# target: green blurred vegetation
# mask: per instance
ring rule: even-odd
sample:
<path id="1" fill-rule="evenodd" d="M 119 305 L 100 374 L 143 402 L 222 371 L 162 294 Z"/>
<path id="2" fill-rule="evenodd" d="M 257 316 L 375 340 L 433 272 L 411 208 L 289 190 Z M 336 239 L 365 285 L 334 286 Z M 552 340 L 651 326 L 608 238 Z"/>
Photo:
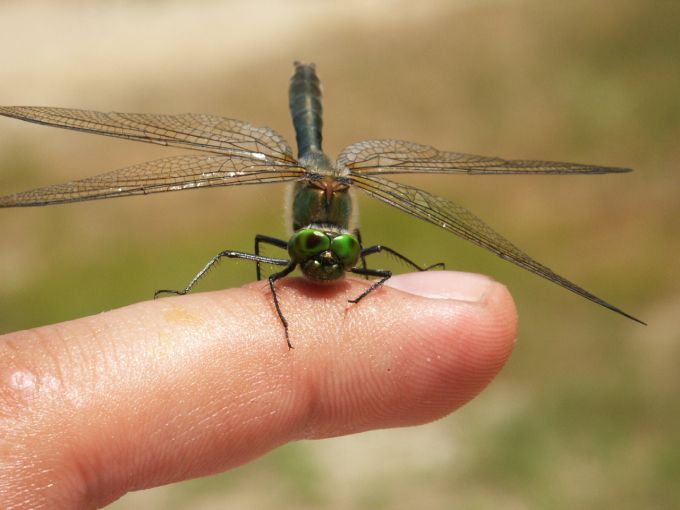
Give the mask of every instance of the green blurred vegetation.
<path id="1" fill-rule="evenodd" d="M 488 273 L 511 287 L 522 319 L 518 348 L 500 378 L 478 399 L 447 420 L 419 428 L 368 433 L 349 438 L 291 444 L 245 467 L 225 474 L 131 495 L 111 508 L 416 508 L 671 508 L 680 501 L 680 377 L 680 296 L 678 168 L 680 161 L 680 11 L 676 3 L 643 1 L 546 3 L 535 1 L 441 3 L 432 15 L 412 16 L 407 12 L 385 22 L 345 24 L 327 18 L 327 25 L 281 43 L 282 47 L 227 70 L 217 64 L 212 74 L 153 83 L 128 91 L 129 103 L 112 105 L 111 109 L 167 112 L 206 111 L 268 125 L 294 140 L 287 109 L 286 89 L 293 59 L 315 60 L 325 89 L 325 147 L 332 156 L 348 143 L 367 138 L 396 137 L 431 144 L 439 148 L 507 157 L 580 161 L 636 168 L 633 174 L 596 177 L 425 177 L 404 179 L 464 204 L 539 260 L 651 324 L 645 329 L 422 223 L 360 197 L 362 232 L 367 243 L 382 242 L 424 263 L 444 261 L 448 268 Z M 183 286 L 213 254 L 225 248 L 250 249 L 256 232 L 285 237 L 284 220 L 277 221 L 283 186 L 214 190 L 55 207 L 0 211 L 0 333 L 74 318 L 149 298 L 156 288 Z M 0 188 L 8 192 L 91 174 L 156 156 L 154 148 L 32 127 L 2 139 Z M 210 274 L 200 291 L 252 281 L 255 272 L 250 264 L 229 262 Z M 304 2 L 292 2 L 292 9 L 310 9 Z M 3 134 L 12 121 L 2 120 Z"/>

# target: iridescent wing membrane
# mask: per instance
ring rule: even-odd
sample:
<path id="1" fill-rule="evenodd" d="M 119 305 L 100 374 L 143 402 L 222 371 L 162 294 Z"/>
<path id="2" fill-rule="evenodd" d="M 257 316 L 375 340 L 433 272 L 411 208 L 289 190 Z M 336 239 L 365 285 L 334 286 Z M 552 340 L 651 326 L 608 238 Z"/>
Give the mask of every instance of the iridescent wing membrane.
<path id="1" fill-rule="evenodd" d="M 570 163 L 524 160 L 511 160 L 451 152 L 442 152 L 428 146 L 396 140 L 368 140 L 348 146 L 338 158 L 338 169 L 349 177 L 354 185 L 372 197 L 437 226 L 492 252 L 504 259 L 592 301 L 638 322 L 643 322 L 564 278 L 532 258 L 465 208 L 444 198 L 414 187 L 388 180 L 380 175 L 408 173 L 519 174 L 596 174 L 631 171 L 625 168 L 605 167 Z"/>
<path id="2" fill-rule="evenodd" d="M 298 165 L 289 146 L 283 137 L 269 128 L 258 128 L 241 121 L 200 114 L 167 115 L 108 113 L 73 109 L 30 107 L 0 107 L 0 115 L 45 125 L 125 139 L 196 150 L 201 153 L 180 155 L 142 163 L 96 176 L 6 196 L 0 198 L 0 207 L 35 206 L 204 187 L 277 182 L 300 179 L 305 171 Z"/>

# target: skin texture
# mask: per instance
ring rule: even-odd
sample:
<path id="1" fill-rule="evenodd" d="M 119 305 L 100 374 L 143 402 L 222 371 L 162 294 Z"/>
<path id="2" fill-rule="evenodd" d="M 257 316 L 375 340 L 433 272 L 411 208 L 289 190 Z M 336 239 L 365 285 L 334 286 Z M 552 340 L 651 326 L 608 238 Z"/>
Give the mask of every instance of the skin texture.
<path id="1" fill-rule="evenodd" d="M 332 286 L 318 286 L 293 277 L 279 282 L 281 306 L 289 322 L 293 350 L 288 349 L 265 281 L 238 288 L 149 301 L 89 317 L 0 337 L 0 508 L 99 508 L 131 491 L 231 469 L 289 441 L 343 435 L 370 429 L 414 425 L 440 419 L 477 395 L 500 370 L 513 348 L 517 324 L 515 307 L 505 287 L 479 275 L 439 271 L 398 276 L 355 306 L 346 301 L 360 294 L 369 282 L 350 277 Z"/>

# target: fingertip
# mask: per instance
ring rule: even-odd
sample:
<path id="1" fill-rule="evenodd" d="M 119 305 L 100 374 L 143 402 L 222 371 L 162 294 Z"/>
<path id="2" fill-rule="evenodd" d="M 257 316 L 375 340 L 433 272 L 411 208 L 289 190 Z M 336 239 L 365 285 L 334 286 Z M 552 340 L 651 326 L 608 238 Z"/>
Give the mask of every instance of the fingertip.
<path id="1" fill-rule="evenodd" d="M 412 373 L 417 374 L 418 383 L 410 386 L 424 396 L 423 401 L 429 404 L 428 414 L 424 413 L 416 423 L 437 419 L 460 407 L 473 398 L 487 386 L 504 366 L 512 351 L 517 337 L 517 311 L 511 295 L 505 286 L 483 275 L 453 272 L 435 272 L 431 274 L 411 274 L 407 276 L 408 284 L 398 281 L 401 288 L 427 297 L 419 301 L 413 319 L 410 348 L 406 355 L 405 363 L 410 364 Z"/>
<path id="2" fill-rule="evenodd" d="M 496 376 L 510 355 L 516 338 L 517 318 L 513 300 L 504 286 L 479 275 L 438 272 L 436 276 L 420 274 L 396 279 L 397 286 L 417 293 L 385 288 L 347 309 L 345 320 L 319 324 L 332 338 L 324 338 L 300 351 L 301 359 L 311 357 L 303 362 L 310 367 L 306 384 L 311 387 L 301 392 L 313 395 L 309 423 L 300 437 L 326 437 L 369 429 L 419 424 L 443 417 L 473 398 Z M 348 295 L 359 293 L 366 283 L 355 279 Z"/>
<path id="3" fill-rule="evenodd" d="M 459 350 L 458 355 L 471 362 L 470 372 L 483 376 L 489 372 L 493 376 L 500 369 L 509 356 L 515 344 L 517 333 L 517 311 L 511 295 L 506 287 L 485 275 L 450 271 L 440 271 L 424 273 L 413 273 L 396 276 L 390 286 L 413 295 L 424 297 L 431 301 L 429 306 L 439 306 L 442 320 L 439 326 L 433 324 L 434 337 L 443 343 L 444 348 L 454 346 Z M 446 313 L 448 307 L 454 313 Z"/>
<path id="4" fill-rule="evenodd" d="M 486 294 L 492 291 L 494 282 L 490 277 L 481 274 L 449 271 L 428 271 L 422 272 L 409 273 L 393 276 L 384 284 L 388 287 L 424 297 L 434 299 L 450 299 L 473 302 L 480 302 L 485 298 Z"/>

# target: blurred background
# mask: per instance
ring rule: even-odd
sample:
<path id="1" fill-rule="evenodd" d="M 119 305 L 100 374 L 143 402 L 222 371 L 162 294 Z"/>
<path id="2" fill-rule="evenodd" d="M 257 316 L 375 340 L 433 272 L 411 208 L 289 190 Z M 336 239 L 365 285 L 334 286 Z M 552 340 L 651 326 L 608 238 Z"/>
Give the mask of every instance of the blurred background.
<path id="1" fill-rule="evenodd" d="M 680 500 L 680 263 L 680 207 L 677 172 L 680 156 L 680 3 L 642 0 L 552 2 L 509 0 L 463 1 L 208 1 L 24 2 L 4 0 L 0 5 L 1 33 L 0 104 L 45 105 L 112 111 L 171 113 L 206 112 L 272 127 L 295 143 L 287 105 L 287 89 L 294 59 L 315 62 L 325 90 L 325 149 L 332 157 L 349 143 L 370 138 L 401 138 L 452 150 L 513 158 L 562 160 L 635 168 L 632 174 L 560 177 L 482 176 L 420 176 L 403 179 L 465 205 L 544 264 L 650 324 L 645 328 L 519 269 L 432 226 L 360 197 L 362 233 L 367 244 L 384 243 L 423 263 L 445 261 L 447 268 L 486 273 L 510 286 L 520 312 L 519 342 L 507 367 L 486 392 L 454 415 L 423 427 L 371 432 L 344 438 L 290 444 L 233 472 L 127 495 L 109 508 L 217 509 L 472 508 L 669 508 Z M 0 333 L 62 321 L 148 299 L 157 288 L 181 288 L 212 255 L 226 248 L 250 250 L 255 232 L 285 237 L 281 184 L 165 194 L 42 208 L 0 210 Z M 0 118 L 0 191 L 4 194 L 90 175 L 169 154 L 161 148 L 53 129 Z M 201 291 L 246 283 L 255 277 L 250 263 L 225 262 L 201 284 Z M 380 264 L 403 271 L 389 257 Z"/>

